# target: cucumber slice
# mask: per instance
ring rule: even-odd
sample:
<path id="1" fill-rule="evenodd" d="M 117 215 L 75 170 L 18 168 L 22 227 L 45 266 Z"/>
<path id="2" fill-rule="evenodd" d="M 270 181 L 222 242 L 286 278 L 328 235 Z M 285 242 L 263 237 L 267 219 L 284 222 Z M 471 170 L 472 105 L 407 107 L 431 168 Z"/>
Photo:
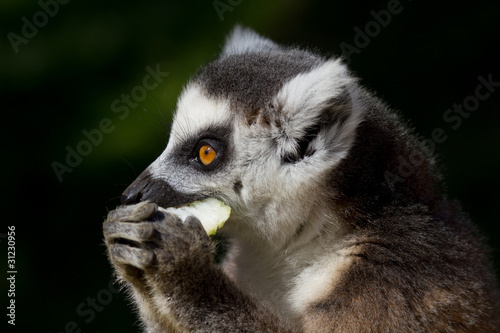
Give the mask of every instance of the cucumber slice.
<path id="1" fill-rule="evenodd" d="M 230 207 L 226 205 L 222 202 L 214 198 L 208 198 L 201 201 L 196 201 L 186 205 L 174 208 L 168 208 L 164 211 L 177 215 L 183 222 L 189 216 L 193 216 L 199 219 L 208 235 L 214 235 L 219 228 L 221 228 L 228 219 L 230 215 L 231 211 Z"/>

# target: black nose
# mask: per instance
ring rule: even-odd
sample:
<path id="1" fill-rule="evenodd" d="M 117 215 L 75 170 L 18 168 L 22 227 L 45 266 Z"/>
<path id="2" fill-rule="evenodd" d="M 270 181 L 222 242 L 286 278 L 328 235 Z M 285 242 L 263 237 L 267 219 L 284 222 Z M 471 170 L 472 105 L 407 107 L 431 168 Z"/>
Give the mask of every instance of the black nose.
<path id="1" fill-rule="evenodd" d="M 169 207 L 181 205 L 205 198 L 207 196 L 195 194 L 187 194 L 176 191 L 173 187 L 166 182 L 160 179 L 153 177 L 148 169 L 145 169 L 138 177 L 121 195 L 121 203 L 124 205 L 131 205 L 136 204 L 142 201 L 148 201 L 156 203 L 162 207 Z"/>
<path id="2" fill-rule="evenodd" d="M 122 194 L 120 199 L 122 205 L 129 205 L 136 204 L 143 200 L 148 200 L 144 197 L 150 182 L 150 173 L 146 170 L 140 174 L 134 182 L 132 182 Z"/>
<path id="3" fill-rule="evenodd" d="M 130 205 L 135 204 L 140 202 L 143 194 L 142 193 L 141 191 L 133 191 L 127 192 L 127 191 L 122 194 L 120 199 L 122 205 Z"/>

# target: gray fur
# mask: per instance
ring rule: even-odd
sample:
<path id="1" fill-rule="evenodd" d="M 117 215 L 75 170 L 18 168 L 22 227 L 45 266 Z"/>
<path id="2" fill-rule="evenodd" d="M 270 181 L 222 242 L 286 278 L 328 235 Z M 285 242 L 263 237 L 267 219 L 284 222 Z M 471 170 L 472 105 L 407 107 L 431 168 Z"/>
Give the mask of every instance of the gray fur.
<path id="1" fill-rule="evenodd" d="M 241 54 L 249 52 L 255 53 L 256 52 L 262 52 L 260 53 L 282 50 L 282 47 L 276 44 L 272 41 L 259 35 L 250 29 L 237 25 L 233 30 L 226 40 L 226 42 L 221 54 L 222 57 L 237 54 Z"/>
<path id="2" fill-rule="evenodd" d="M 265 108 L 273 96 L 275 96 L 284 83 L 295 76 L 310 70 L 324 61 L 321 57 L 306 51 L 294 48 L 287 48 L 281 47 L 247 29 L 237 28 L 228 40 L 225 51 L 220 58 L 204 67 L 195 77 L 195 81 L 201 84 L 210 95 L 217 98 L 226 98 L 230 100 L 233 107 L 239 112 L 253 113 Z"/>
<path id="3" fill-rule="evenodd" d="M 434 158 L 398 116 L 360 86 L 341 62 L 298 49 L 279 46 L 247 29 L 236 28 L 228 39 L 221 56 L 198 73 L 180 97 L 170 140 L 165 150 L 123 194 L 121 207 L 110 213 L 104 225 L 104 235 L 111 263 L 133 297 L 147 332 L 445 332 L 500 332 L 497 288 L 483 239 L 455 202 L 450 202 L 442 189 L 442 179 Z M 215 241 L 207 236 L 198 220 L 191 217 L 183 221 L 162 209 L 213 196 L 232 207 L 231 217 L 218 232 L 219 247 L 227 250 L 220 265 L 214 261 Z M 387 176 L 399 173 L 401 161 L 418 158 L 419 165 L 398 184 L 391 183 Z M 208 142 L 218 153 L 212 165 L 203 166 L 197 158 L 197 150 Z"/>

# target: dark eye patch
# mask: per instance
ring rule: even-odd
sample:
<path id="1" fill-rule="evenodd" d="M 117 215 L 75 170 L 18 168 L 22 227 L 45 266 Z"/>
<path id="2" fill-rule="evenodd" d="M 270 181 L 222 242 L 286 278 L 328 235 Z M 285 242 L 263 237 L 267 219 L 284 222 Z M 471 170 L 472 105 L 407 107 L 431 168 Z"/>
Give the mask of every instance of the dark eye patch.
<path id="1" fill-rule="evenodd" d="M 174 150 L 172 157 L 178 165 L 183 165 L 187 167 L 192 167 L 199 171 L 208 172 L 219 170 L 221 168 L 226 164 L 231 154 L 229 144 L 231 141 L 231 135 L 232 131 L 229 126 L 211 126 L 199 132 L 198 134 L 187 137 L 180 142 Z M 217 154 L 213 162 L 208 165 L 204 165 L 199 158 L 199 154 L 200 148 L 204 145 L 210 145 L 217 153 Z"/>

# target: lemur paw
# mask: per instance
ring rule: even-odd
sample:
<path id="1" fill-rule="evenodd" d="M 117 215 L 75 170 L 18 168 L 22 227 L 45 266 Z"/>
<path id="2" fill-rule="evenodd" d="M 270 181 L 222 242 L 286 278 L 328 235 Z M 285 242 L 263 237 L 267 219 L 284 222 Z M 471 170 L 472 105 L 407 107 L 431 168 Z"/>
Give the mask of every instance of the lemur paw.
<path id="1" fill-rule="evenodd" d="M 183 222 L 175 215 L 166 212 L 153 203 L 143 202 L 135 205 L 123 206 L 109 213 L 103 227 L 105 239 L 109 254 L 110 260 L 122 278 L 132 283 L 143 283 L 156 275 L 173 273 L 184 265 L 192 266 L 193 262 L 202 265 L 211 263 L 213 250 L 212 244 L 199 220 L 193 217 L 189 217 Z"/>

